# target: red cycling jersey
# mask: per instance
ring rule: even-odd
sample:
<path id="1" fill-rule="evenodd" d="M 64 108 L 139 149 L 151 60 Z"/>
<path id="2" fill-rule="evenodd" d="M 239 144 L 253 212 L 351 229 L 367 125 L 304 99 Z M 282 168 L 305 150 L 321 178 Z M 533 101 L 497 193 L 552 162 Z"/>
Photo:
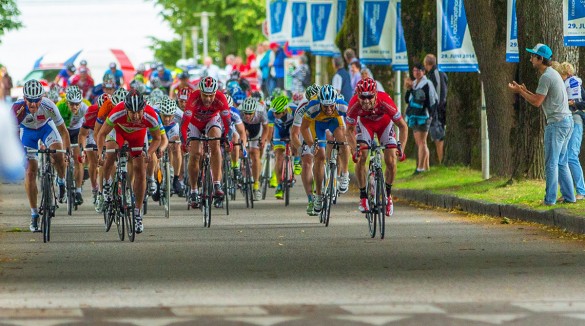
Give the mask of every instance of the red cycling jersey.
<path id="1" fill-rule="evenodd" d="M 143 147 L 145 143 L 145 138 L 147 130 L 151 132 L 160 131 L 161 130 L 157 114 L 151 106 L 147 105 L 144 108 L 144 113 L 142 119 L 137 122 L 133 122 L 129 121 L 127 111 L 124 102 L 121 102 L 112 110 L 106 120 L 107 124 L 114 127 L 116 134 L 116 141 L 119 147 L 123 146 L 124 142 L 128 142 L 130 148 L 135 147 Z M 142 151 L 131 151 L 131 155 L 135 157 L 140 155 Z"/>
<path id="2" fill-rule="evenodd" d="M 352 97 L 349 103 L 346 118 L 346 123 L 350 125 L 356 125 L 358 116 L 363 120 L 369 120 L 374 123 L 385 119 L 381 119 L 385 116 L 389 116 L 393 122 L 397 122 L 402 119 L 401 115 L 391 97 L 386 93 L 378 91 L 377 96 L 376 103 L 372 111 L 363 110 L 358 98 L 357 94 Z"/>
<path id="3" fill-rule="evenodd" d="M 219 114 L 222 120 L 224 128 L 223 129 L 224 137 L 227 137 L 231 118 L 230 110 L 225 95 L 221 92 L 216 92 L 214 100 L 209 107 L 205 107 L 201 99 L 201 90 L 196 90 L 190 94 L 186 104 L 181 125 L 181 134 L 186 141 L 187 137 L 187 131 L 190 123 L 200 130 L 202 130 L 211 119 Z"/>
<path id="4" fill-rule="evenodd" d="M 87 97 L 88 94 L 94 86 L 94 80 L 89 76 L 86 77 L 86 80 L 82 80 L 80 76 L 76 75 L 71 78 L 70 85 L 74 85 L 78 86 L 81 90 L 84 98 Z"/>
<path id="5" fill-rule="evenodd" d="M 84 122 L 82 126 L 84 128 L 93 130 L 95 126 L 95 122 L 96 122 L 99 110 L 99 106 L 96 104 L 90 105 L 84 117 Z"/>

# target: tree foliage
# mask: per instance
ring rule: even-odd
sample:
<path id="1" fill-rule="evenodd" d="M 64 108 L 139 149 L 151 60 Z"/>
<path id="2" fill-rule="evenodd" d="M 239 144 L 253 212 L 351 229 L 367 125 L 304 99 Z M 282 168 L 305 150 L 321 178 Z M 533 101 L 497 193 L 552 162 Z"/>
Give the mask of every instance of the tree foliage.
<path id="1" fill-rule="evenodd" d="M 1 41 L 1 37 L 8 31 L 17 29 L 23 27 L 23 24 L 19 20 L 20 12 L 14 0 L 2 0 L 0 3 L 0 43 Z"/>
<path id="2" fill-rule="evenodd" d="M 222 57 L 230 53 L 244 56 L 244 51 L 247 46 L 256 44 L 266 39 L 262 33 L 262 24 L 266 15 L 265 1 L 251 0 L 209 0 L 205 1 L 193 0 L 150 0 L 164 9 L 159 13 L 163 18 L 178 35 L 177 39 L 168 41 L 152 38 L 152 48 L 155 53 L 155 57 L 165 63 L 174 65 L 181 55 L 181 36 L 185 31 L 187 35 L 187 53 L 192 54 L 191 26 L 200 26 L 200 18 L 193 14 L 205 11 L 215 15 L 209 18 L 208 47 L 209 55 L 217 61 L 221 61 Z M 199 45 L 199 54 L 202 54 L 203 46 Z M 202 41 L 202 33 L 200 29 L 199 38 Z"/>

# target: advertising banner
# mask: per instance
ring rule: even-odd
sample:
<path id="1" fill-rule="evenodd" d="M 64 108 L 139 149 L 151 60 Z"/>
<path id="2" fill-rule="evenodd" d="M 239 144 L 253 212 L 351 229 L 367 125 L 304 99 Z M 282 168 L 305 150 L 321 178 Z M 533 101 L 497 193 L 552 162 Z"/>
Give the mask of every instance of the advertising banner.
<path id="1" fill-rule="evenodd" d="M 396 17 L 395 8 L 390 0 L 366 0 L 359 3 L 359 40 L 360 44 L 359 53 L 359 57 L 361 62 L 368 65 L 390 65 L 392 62 L 392 56 L 395 44 L 394 43 L 396 23 Z"/>
<path id="2" fill-rule="evenodd" d="M 292 22 L 290 1 L 284 0 L 266 0 L 266 9 L 269 34 L 269 38 L 270 42 L 276 42 L 282 45 L 291 39 L 291 32 Z"/>
<path id="3" fill-rule="evenodd" d="M 312 41 L 310 49 L 314 55 L 325 56 L 336 56 L 341 54 L 335 43 L 335 39 L 337 34 L 337 0 L 312 0 L 310 3 L 310 16 L 312 28 Z"/>
<path id="4" fill-rule="evenodd" d="M 438 69 L 447 72 L 475 72 L 479 71 L 479 67 L 473 46 L 467 22 L 463 0 L 437 0 L 437 31 L 441 34 L 438 38 Z"/>
<path id="5" fill-rule="evenodd" d="M 563 17 L 564 39 L 564 46 L 585 46 L 585 1 L 577 0 L 563 0 Z"/>
<path id="6" fill-rule="evenodd" d="M 392 69 L 395 71 L 409 71 L 407 50 L 406 46 L 406 42 L 404 36 L 404 32 L 401 20 L 401 0 L 395 0 L 396 10 L 396 29 L 395 44 L 392 62 Z"/>
<path id="7" fill-rule="evenodd" d="M 516 63 L 519 62 L 518 36 L 517 24 L 516 9 L 516 0 L 507 0 L 507 31 L 506 60 L 508 62 L 512 62 Z"/>
<path id="8" fill-rule="evenodd" d="M 291 36 L 289 44 L 289 49 L 299 51 L 309 51 L 312 40 L 312 32 L 311 21 L 309 18 L 309 10 L 308 1 L 293 1 L 291 3 L 291 15 L 292 21 Z"/>

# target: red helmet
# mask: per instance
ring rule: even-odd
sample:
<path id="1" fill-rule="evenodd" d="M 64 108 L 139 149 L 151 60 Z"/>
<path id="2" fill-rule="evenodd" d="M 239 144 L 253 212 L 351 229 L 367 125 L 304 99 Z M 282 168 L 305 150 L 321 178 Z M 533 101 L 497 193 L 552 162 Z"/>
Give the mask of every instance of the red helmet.
<path id="1" fill-rule="evenodd" d="M 199 82 L 199 89 L 204 93 L 210 94 L 214 93 L 218 90 L 219 86 L 217 80 L 212 77 L 209 76 L 204 78 Z"/>
<path id="2" fill-rule="evenodd" d="M 361 95 L 375 95 L 377 91 L 377 85 L 376 81 L 371 78 L 366 78 L 361 80 L 357 83 L 355 91 L 356 91 L 356 94 Z"/>
<path id="3" fill-rule="evenodd" d="M 181 89 L 180 89 L 178 93 L 178 99 L 181 100 L 187 100 L 191 92 L 191 90 L 189 87 L 185 87 Z"/>

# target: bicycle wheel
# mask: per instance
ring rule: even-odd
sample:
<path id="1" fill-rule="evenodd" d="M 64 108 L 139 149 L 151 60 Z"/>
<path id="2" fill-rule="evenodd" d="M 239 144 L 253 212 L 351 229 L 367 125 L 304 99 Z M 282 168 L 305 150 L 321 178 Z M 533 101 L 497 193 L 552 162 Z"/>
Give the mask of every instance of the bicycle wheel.
<path id="1" fill-rule="evenodd" d="M 45 173 L 43 181 L 43 212 L 41 229 L 42 229 L 44 243 L 49 242 L 50 240 L 51 219 L 52 203 L 51 199 L 52 195 L 51 190 L 52 189 L 51 184 L 51 178 L 50 173 Z"/>
<path id="2" fill-rule="evenodd" d="M 124 216 L 123 203 L 121 200 L 121 191 L 122 181 L 116 180 L 113 184 L 112 192 L 111 201 L 109 205 L 110 209 L 110 218 L 115 220 L 120 241 L 124 241 L 125 237 L 125 223 Z"/>
<path id="3" fill-rule="evenodd" d="M 66 172 L 66 186 L 67 214 L 71 217 L 74 206 L 75 196 L 74 198 L 75 191 L 73 183 L 73 167 L 71 163 L 70 161 L 70 163 L 67 167 Z"/>
<path id="4" fill-rule="evenodd" d="M 285 202 L 285 206 L 289 206 L 290 196 L 291 177 L 290 175 L 292 168 L 290 158 L 289 156 L 285 156 L 284 160 L 283 169 L 283 183 L 282 181 L 284 196 Z"/>
<path id="5" fill-rule="evenodd" d="M 247 195 L 249 199 L 250 204 L 250 208 L 254 208 L 253 191 L 253 186 L 254 182 L 252 173 L 251 168 L 251 164 L 249 159 L 247 159 L 246 162 L 246 171 L 247 176 L 246 181 L 247 185 L 246 190 L 247 188 Z"/>
<path id="6" fill-rule="evenodd" d="M 224 203 L 226 210 L 226 215 L 229 215 L 229 200 L 231 189 L 230 185 L 231 181 L 230 170 L 231 165 L 230 160 L 226 157 L 226 153 L 224 153 L 224 160 L 222 177 L 223 185 L 222 187 L 224 191 Z"/>
<path id="7" fill-rule="evenodd" d="M 367 198 L 370 209 L 366 213 L 366 217 L 368 221 L 369 232 L 371 238 L 374 238 L 376 234 L 376 229 L 377 219 L 376 214 L 374 214 L 375 205 L 376 205 L 374 200 L 375 193 L 372 193 L 372 189 L 376 189 L 376 182 L 374 173 L 370 171 L 368 173 L 366 189 L 367 194 Z"/>
<path id="8" fill-rule="evenodd" d="M 250 207 L 249 197 L 248 196 L 249 178 L 248 171 L 249 171 L 247 167 L 248 167 L 249 158 L 243 158 L 241 162 L 241 191 L 246 203 L 246 208 Z"/>
<path id="9" fill-rule="evenodd" d="M 376 199 L 377 203 L 378 219 L 380 238 L 384 240 L 385 231 L 386 203 L 387 205 L 386 196 L 384 182 L 384 177 L 381 169 L 376 171 L 376 179 L 377 183 L 376 192 Z"/>
<path id="10" fill-rule="evenodd" d="M 262 189 L 261 194 L 262 192 L 262 200 L 265 200 L 267 192 L 268 185 L 270 181 L 270 156 L 271 155 L 267 154 L 265 159 L 263 160 L 264 162 L 263 170 L 261 178 L 261 183 Z"/>
<path id="11" fill-rule="evenodd" d="M 211 208 L 213 200 L 213 195 L 212 191 L 213 187 L 210 170 L 209 166 L 205 166 L 205 179 L 203 189 L 203 202 L 202 204 L 204 216 L 204 227 L 210 227 L 211 221 Z"/>
<path id="12" fill-rule="evenodd" d="M 165 216 L 167 219 L 170 218 L 170 208 L 171 186 L 171 181 L 170 164 L 168 158 L 168 154 L 165 154 L 164 167 L 164 177 L 163 175 L 165 189 L 164 190 L 164 200 L 163 205 L 164 203 Z"/>
<path id="13" fill-rule="evenodd" d="M 136 228 L 136 223 L 134 209 L 135 205 L 134 204 L 135 199 L 134 198 L 131 187 L 128 187 L 126 183 L 126 179 L 124 176 L 122 184 L 122 194 L 121 198 L 122 202 L 122 209 L 125 221 L 126 232 L 128 236 L 129 241 L 134 242 L 136 233 L 135 226 Z"/>
<path id="14" fill-rule="evenodd" d="M 326 191 L 326 195 L 323 202 L 324 218 L 324 223 L 326 227 L 329 225 L 330 215 L 331 208 L 333 204 L 333 195 L 335 190 L 336 184 L 335 180 L 337 172 L 336 166 L 332 164 L 330 169 L 330 173 L 327 187 Z"/>

